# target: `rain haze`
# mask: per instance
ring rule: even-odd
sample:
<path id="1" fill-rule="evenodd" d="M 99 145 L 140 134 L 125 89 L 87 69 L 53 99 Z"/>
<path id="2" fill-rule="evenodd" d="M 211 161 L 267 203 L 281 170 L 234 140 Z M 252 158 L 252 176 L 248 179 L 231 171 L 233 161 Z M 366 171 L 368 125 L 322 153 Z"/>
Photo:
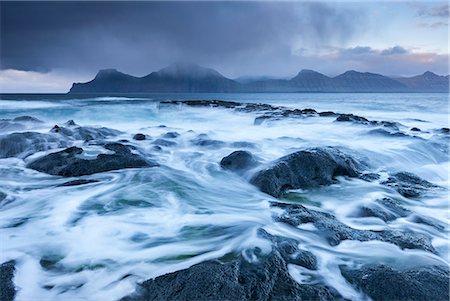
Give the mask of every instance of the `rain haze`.
<path id="1" fill-rule="evenodd" d="M 140 77 L 175 62 L 189 62 L 213 68 L 229 78 L 250 76 L 293 77 L 300 69 L 311 69 L 333 76 L 348 70 L 368 71 L 391 76 L 413 76 L 428 70 L 443 75 L 448 74 L 448 24 L 449 8 L 446 2 L 236 2 L 7 2 L 1 2 L 1 59 L 0 84 L 3 92 L 67 92 L 73 82 L 82 82 L 92 79 L 99 69 L 112 68 Z"/>

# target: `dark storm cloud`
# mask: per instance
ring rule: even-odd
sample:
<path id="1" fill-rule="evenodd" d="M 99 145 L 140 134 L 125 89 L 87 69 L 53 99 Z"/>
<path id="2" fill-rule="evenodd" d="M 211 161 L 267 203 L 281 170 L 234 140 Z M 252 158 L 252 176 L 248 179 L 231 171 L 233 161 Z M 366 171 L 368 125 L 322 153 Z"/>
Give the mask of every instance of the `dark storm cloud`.
<path id="1" fill-rule="evenodd" d="M 439 5 L 425 8 L 423 7 L 418 10 L 418 14 L 419 16 L 428 17 L 447 18 L 449 18 L 450 14 L 450 8 L 449 4 L 445 4 L 443 5 Z"/>
<path id="2" fill-rule="evenodd" d="M 175 61 L 190 61 L 211 66 L 232 74 L 246 73 L 247 66 L 254 72 L 268 73 L 285 69 L 297 43 L 310 47 L 332 42 L 343 43 L 364 28 L 364 17 L 361 12 L 348 7 L 332 6 L 323 3 L 257 2 L 103 2 L 1 2 L 1 68 L 38 71 L 63 70 L 95 71 L 100 68 L 114 67 L 140 76 Z"/>

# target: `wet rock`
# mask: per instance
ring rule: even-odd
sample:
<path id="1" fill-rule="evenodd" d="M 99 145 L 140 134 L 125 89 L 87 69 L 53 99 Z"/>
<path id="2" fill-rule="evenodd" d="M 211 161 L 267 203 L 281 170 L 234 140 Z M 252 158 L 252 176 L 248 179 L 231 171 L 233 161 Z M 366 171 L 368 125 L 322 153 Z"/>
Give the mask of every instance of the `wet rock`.
<path id="1" fill-rule="evenodd" d="M 369 122 L 369 120 L 363 117 L 351 114 L 340 114 L 336 119 L 335 121 L 340 122 L 352 122 L 364 124 L 368 124 Z"/>
<path id="2" fill-rule="evenodd" d="M 365 181 L 370 182 L 380 179 L 380 175 L 375 173 L 363 173 L 359 178 Z"/>
<path id="3" fill-rule="evenodd" d="M 210 139 L 207 134 L 200 134 L 195 138 L 190 141 L 195 145 L 204 147 L 215 148 L 219 148 L 225 146 L 225 142 L 217 140 Z"/>
<path id="4" fill-rule="evenodd" d="M 157 277 L 142 283 L 135 294 L 121 299 L 130 301 L 145 300 L 218 300 L 276 300 L 280 301 L 297 300 L 316 300 L 321 301 L 339 298 L 338 293 L 333 290 L 319 284 L 315 285 L 299 284 L 290 277 L 286 263 L 278 252 L 274 251 L 268 255 L 259 256 L 257 262 L 248 262 L 241 256 L 233 261 L 223 262 L 216 260 L 207 261 L 195 265 L 187 269 Z"/>
<path id="5" fill-rule="evenodd" d="M 340 115 L 336 113 L 331 111 L 325 111 L 323 112 L 319 112 L 318 115 L 322 117 L 332 117 Z"/>
<path id="6" fill-rule="evenodd" d="M 416 214 L 412 216 L 411 221 L 415 223 L 427 225 L 433 227 L 438 230 L 442 231 L 445 230 L 446 226 L 446 224 L 444 224 L 438 220 L 430 217 L 418 215 Z"/>
<path id="7" fill-rule="evenodd" d="M 75 126 L 77 127 L 70 126 L 66 127 L 55 125 L 51 130 L 51 132 L 60 134 L 61 135 L 74 140 L 82 140 L 84 141 L 99 140 L 119 135 L 121 132 L 116 130 L 104 127 L 97 128 L 91 127 L 87 127 Z"/>
<path id="8" fill-rule="evenodd" d="M 0 265 L 0 300 L 5 301 L 13 301 L 16 294 L 16 291 L 13 280 L 14 276 L 15 268 L 15 262 L 13 261 L 7 261 L 9 262 L 5 262 Z"/>
<path id="9" fill-rule="evenodd" d="M 87 184 L 99 182 L 98 180 L 82 179 L 76 179 L 78 180 L 69 181 L 57 186 L 63 186 L 61 187 L 68 186 L 75 186 Z"/>
<path id="10" fill-rule="evenodd" d="M 160 106 L 168 105 L 181 104 L 194 107 L 217 107 L 230 108 L 234 108 L 238 106 L 241 106 L 241 103 L 228 101 L 216 100 L 184 100 L 182 101 L 162 101 L 160 102 Z"/>
<path id="11" fill-rule="evenodd" d="M 295 239 L 272 235 L 262 229 L 258 229 L 258 235 L 262 237 L 271 241 L 274 245 L 274 247 L 280 254 L 286 262 L 304 267 L 308 269 L 315 270 L 317 269 L 317 258 L 310 252 L 306 250 L 302 250 L 298 248 L 299 243 Z"/>
<path id="12" fill-rule="evenodd" d="M 260 125 L 266 120 L 271 119 L 271 116 L 267 115 L 262 115 L 264 116 L 259 116 L 254 119 L 254 125 Z"/>
<path id="13" fill-rule="evenodd" d="M 449 301 L 449 280 L 450 280 L 448 267 L 440 266 L 432 266 L 422 267 L 404 270 L 398 270 L 385 265 L 366 265 L 361 268 L 353 269 L 346 266 L 341 266 L 341 272 L 344 277 L 351 284 L 362 291 L 374 300 L 421 301 L 428 300 L 439 301 Z"/>
<path id="14" fill-rule="evenodd" d="M 42 123 L 44 122 L 34 117 L 30 116 L 20 116 L 13 119 L 14 122 L 23 122 L 38 123 Z"/>
<path id="15" fill-rule="evenodd" d="M 439 131 L 437 132 L 444 134 L 448 134 L 450 133 L 450 129 L 445 127 L 437 130 Z"/>
<path id="16" fill-rule="evenodd" d="M 390 131 L 380 128 L 372 130 L 371 129 L 368 133 L 368 134 L 381 136 L 390 137 L 408 137 L 408 135 L 398 131 Z"/>
<path id="17" fill-rule="evenodd" d="M 65 147 L 67 146 L 67 142 L 53 135 L 34 132 L 23 132 L 21 133 L 13 133 L 5 135 L 0 135 L 0 158 L 17 157 L 23 158 L 40 151 L 50 150 L 49 149 Z"/>
<path id="18" fill-rule="evenodd" d="M 428 236 L 418 233 L 407 231 L 384 230 L 380 231 L 364 230 L 354 229 L 337 220 L 334 216 L 328 213 L 311 210 L 299 204 L 278 203 L 272 202 L 272 206 L 284 209 L 284 213 L 275 217 L 276 221 L 286 223 L 296 227 L 305 223 L 312 223 L 317 229 L 320 235 L 324 236 L 331 245 L 337 245 L 344 240 L 353 240 L 364 241 L 377 240 L 394 244 L 401 248 L 412 249 L 419 249 L 435 253 L 437 252 L 432 245 L 430 238 Z"/>
<path id="19" fill-rule="evenodd" d="M 220 163 L 220 165 L 222 168 L 234 171 L 241 171 L 249 169 L 256 166 L 258 162 L 255 158 L 250 152 L 242 150 L 237 150 L 239 151 L 235 151 L 222 159 Z"/>
<path id="20" fill-rule="evenodd" d="M 304 189 L 315 188 L 324 185 L 329 185 L 335 182 L 335 176 L 342 176 L 357 177 L 359 173 L 358 169 L 359 163 L 349 156 L 333 148 L 315 148 L 297 152 L 283 157 L 275 161 L 271 166 L 256 173 L 249 182 L 254 185 L 264 192 L 275 197 L 280 197 L 287 189 Z"/>
<path id="21" fill-rule="evenodd" d="M 152 143 L 156 145 L 161 146 L 169 147 L 176 146 L 177 144 L 176 142 L 164 139 L 156 139 L 156 140 L 152 142 Z"/>
<path id="22" fill-rule="evenodd" d="M 53 153 L 42 157 L 28 164 L 27 167 L 38 171 L 60 176 L 71 177 L 86 175 L 102 172 L 128 168 L 136 168 L 157 166 L 158 164 L 139 155 L 131 152 L 130 148 L 118 143 L 110 143 L 103 146 L 108 150 L 114 151 L 114 154 L 100 154 L 94 159 L 85 159 L 79 156 L 83 153 L 83 148 L 71 147 L 59 152 Z"/>
<path id="23" fill-rule="evenodd" d="M 434 188 L 438 188 L 439 186 L 433 184 L 411 173 L 407 172 L 399 172 L 389 176 L 389 178 L 385 181 L 381 183 L 394 188 L 403 196 L 409 198 L 413 198 L 418 197 L 429 190 Z"/>
<path id="24" fill-rule="evenodd" d="M 64 124 L 66 127 L 70 127 L 79 126 L 73 121 L 75 120 L 69 120 Z"/>
<path id="25" fill-rule="evenodd" d="M 171 139 L 176 138 L 180 136 L 180 134 L 176 132 L 169 132 L 165 133 L 162 137 L 162 138 Z"/>
<path id="26" fill-rule="evenodd" d="M 141 133 L 138 133 L 134 135 L 133 138 L 134 140 L 141 141 L 146 139 L 146 136 L 145 135 Z"/>
<path id="27" fill-rule="evenodd" d="M 358 216 L 365 217 L 376 217 L 381 219 L 386 222 L 392 221 L 400 217 L 405 217 L 411 214 L 412 212 L 398 204 L 393 199 L 387 198 L 382 198 L 384 199 L 377 200 L 371 204 L 363 206 L 359 209 Z"/>
<path id="28" fill-rule="evenodd" d="M 409 130 L 411 131 L 415 131 L 419 132 L 422 130 L 418 129 L 420 128 L 414 127 Z"/>

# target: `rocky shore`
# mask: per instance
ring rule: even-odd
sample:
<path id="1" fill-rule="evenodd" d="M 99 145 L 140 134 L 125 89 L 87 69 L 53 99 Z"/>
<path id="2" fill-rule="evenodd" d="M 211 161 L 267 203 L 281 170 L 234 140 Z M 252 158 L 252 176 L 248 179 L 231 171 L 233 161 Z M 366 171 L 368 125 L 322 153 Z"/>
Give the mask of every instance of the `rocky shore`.
<path id="1" fill-rule="evenodd" d="M 24 162 L 26 168 L 53 176 L 67 178 L 58 187 L 89 185 L 101 181 L 88 176 L 100 173 L 128 169 L 163 168 L 164 162 L 159 159 L 160 154 L 166 154 L 183 143 L 200 149 L 213 151 L 227 146 L 236 149 L 216 163 L 222 170 L 253 186 L 267 196 L 273 221 L 289 228 L 297 228 L 307 225 L 313 226 L 312 232 L 331 246 L 337 246 L 345 241 L 378 241 L 395 246 L 402 250 L 424 252 L 433 256 L 440 254 L 433 245 L 433 237 L 423 233 L 387 227 L 379 230 L 356 229 L 326 211 L 288 200 L 286 196 L 293 190 L 316 190 L 338 183 L 344 178 L 379 184 L 398 193 L 398 198 L 383 197 L 358 209 L 353 216 L 376 218 L 387 224 L 401 218 L 410 218 L 411 222 L 432 227 L 441 232 L 446 226 L 431 217 L 406 209 L 398 199 L 418 201 L 423 195 L 445 189 L 412 173 L 403 171 L 383 175 L 372 167 L 371 159 L 344 148 L 333 146 L 313 146 L 296 151 L 272 161 L 268 161 L 252 153 L 253 144 L 245 141 L 227 142 L 210 138 L 207 133 L 181 134 L 172 130 L 158 136 L 134 132 L 127 140 L 122 132 L 111 128 L 81 126 L 70 120 L 66 123 L 57 125 L 45 132 L 29 131 L 29 124 L 44 122 L 29 116 L 20 116 L 14 119 L 0 120 L 0 129 L 8 133 L 0 135 L 0 158 L 15 158 Z M 191 267 L 146 280 L 137 284 L 136 291 L 120 300 L 304 300 L 345 300 L 341 293 L 318 277 L 313 282 L 301 283 L 290 274 L 290 266 L 297 266 L 310 271 L 317 271 L 321 259 L 311 252 L 302 248 L 302 242 L 294 238 L 271 234 L 261 227 L 256 235 L 270 244 L 270 250 L 253 248 L 240 252 L 231 252 L 225 256 L 195 264 Z M 449 265 L 423 265 L 402 269 L 396 265 L 361 263 L 340 266 L 340 275 L 364 298 L 375 300 L 449 300 Z M 336 123 L 346 122 L 367 127 L 369 135 L 381 135 L 422 140 L 414 133 L 422 131 L 417 128 L 409 128 L 397 122 L 374 120 L 348 113 L 318 112 L 313 109 L 293 109 L 274 105 L 236 102 L 194 100 L 190 101 L 161 101 L 159 108 L 182 106 L 232 110 L 236 112 L 258 114 L 254 121 L 255 128 L 269 121 L 274 122 L 287 118 L 333 118 Z M 14 278 L 17 262 L 11 260 L 0 264 L 1 289 L 0 300 L 13 300 L 20 287 L 15 287 Z M 448 128 L 434 129 L 430 134 L 448 140 Z M 8 194 L 0 190 L 0 204 L 8 202 Z"/>

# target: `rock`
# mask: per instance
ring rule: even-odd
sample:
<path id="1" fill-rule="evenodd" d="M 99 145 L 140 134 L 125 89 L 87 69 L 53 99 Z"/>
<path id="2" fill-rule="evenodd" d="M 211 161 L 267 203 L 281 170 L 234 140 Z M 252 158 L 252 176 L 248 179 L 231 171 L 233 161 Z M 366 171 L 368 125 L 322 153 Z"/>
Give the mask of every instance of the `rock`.
<path id="1" fill-rule="evenodd" d="M 42 123 L 44 122 L 34 117 L 30 116 L 20 116 L 13 119 L 14 122 L 23 122 L 38 123 Z"/>
<path id="2" fill-rule="evenodd" d="M 145 135 L 141 133 L 138 133 L 134 135 L 133 138 L 133 139 L 138 141 L 145 140 L 146 138 L 146 136 Z"/>
<path id="3" fill-rule="evenodd" d="M 422 130 L 418 129 L 420 128 L 414 127 L 409 130 L 411 131 L 415 131 L 419 132 Z"/>
<path id="4" fill-rule="evenodd" d="M 181 104 L 194 107 L 217 107 L 230 108 L 234 108 L 242 105 L 241 103 L 228 101 L 216 100 L 184 100 L 180 101 L 162 101 L 160 102 L 160 106 L 168 105 Z"/>
<path id="5" fill-rule="evenodd" d="M 380 179 L 380 175 L 379 175 L 375 173 L 363 173 L 363 174 L 359 176 L 359 178 L 365 181 L 370 182 Z"/>
<path id="6" fill-rule="evenodd" d="M 447 134 L 448 134 L 450 133 L 450 129 L 446 127 L 436 130 L 440 133 Z"/>
<path id="7" fill-rule="evenodd" d="M 256 166 L 258 162 L 255 158 L 250 152 L 241 150 L 237 150 L 239 151 L 235 151 L 222 159 L 220 163 L 220 165 L 222 168 L 234 171 L 241 171 L 249 169 Z"/>
<path id="8" fill-rule="evenodd" d="M 176 138 L 180 136 L 180 134 L 176 132 L 169 132 L 165 133 L 162 137 L 162 138 L 171 139 Z"/>
<path id="9" fill-rule="evenodd" d="M 5 135 L 0 135 L 0 158 L 17 157 L 23 158 L 40 151 L 50 150 L 49 149 L 65 147 L 67 146 L 67 142 L 53 135 L 34 132 L 23 132 L 21 133 L 13 133 Z"/>
<path id="10" fill-rule="evenodd" d="M 147 160 L 140 155 L 135 154 L 130 151 L 129 147 L 118 143 L 110 143 L 103 146 L 108 150 L 114 151 L 114 154 L 100 154 L 94 159 L 84 159 L 79 156 L 83 153 L 83 148 L 71 147 L 59 152 L 49 154 L 38 159 L 28 164 L 27 167 L 38 171 L 60 176 L 69 177 L 73 177 L 127 168 L 137 168 L 159 166 L 154 161 Z"/>
<path id="11" fill-rule="evenodd" d="M 359 173 L 358 169 L 359 163 L 349 156 L 333 148 L 330 147 L 326 148 L 317 148 L 300 151 L 283 157 L 277 160 L 269 167 L 258 172 L 251 178 L 250 182 L 264 192 L 275 197 L 280 197 L 287 189 L 304 189 L 315 188 L 324 185 L 329 185 L 335 182 L 335 176 L 342 176 L 357 177 Z"/>
<path id="12" fill-rule="evenodd" d="M 333 117 L 338 115 L 340 115 L 336 113 L 331 111 L 323 111 L 325 112 L 321 112 L 317 113 L 320 115 L 318 116 L 325 117 Z"/>
<path id="13" fill-rule="evenodd" d="M 75 120 L 68 120 L 64 125 L 68 127 L 70 127 L 79 126 L 73 121 Z"/>
<path id="14" fill-rule="evenodd" d="M 380 128 L 372 130 L 371 129 L 368 133 L 368 134 L 381 136 L 390 137 L 408 137 L 408 135 L 398 131 L 390 131 Z"/>
<path id="15" fill-rule="evenodd" d="M 5 262 L 0 265 L 0 300 L 5 301 L 13 301 L 16 294 L 16 291 L 13 280 L 14 276 L 15 268 L 15 262 L 13 261 L 7 261 L 9 262 Z"/>
<path id="16" fill-rule="evenodd" d="M 399 172 L 389 176 L 389 178 L 385 181 L 381 183 L 394 188 L 403 196 L 409 198 L 413 198 L 421 196 L 424 193 L 434 188 L 439 188 L 439 186 L 433 184 L 411 173 L 407 172 Z"/>
<path id="17" fill-rule="evenodd" d="M 278 203 L 272 202 L 271 205 L 286 210 L 280 215 L 275 217 L 276 221 L 282 222 L 296 227 L 305 223 L 312 223 L 317 228 L 320 235 L 324 236 L 331 245 L 337 245 L 344 240 L 353 240 L 364 241 L 377 240 L 394 244 L 401 248 L 412 249 L 419 249 L 431 252 L 436 253 L 429 237 L 423 234 L 407 231 L 402 232 L 393 230 L 386 230 L 378 231 L 353 229 L 339 221 L 332 215 L 328 213 L 311 210 L 299 204 Z"/>
<path id="18" fill-rule="evenodd" d="M 104 127 L 99 128 L 89 127 L 83 127 L 79 126 L 75 127 L 72 126 L 66 127 L 55 125 L 51 130 L 51 132 L 56 133 L 71 139 L 87 141 L 104 139 L 110 137 L 119 135 L 121 132 L 116 130 Z"/>
<path id="19" fill-rule="evenodd" d="M 176 146 L 177 144 L 176 142 L 164 139 L 156 139 L 156 140 L 152 142 L 152 143 L 156 145 L 161 146 L 169 147 Z"/>
<path id="20" fill-rule="evenodd" d="M 398 270 L 385 265 L 366 265 L 361 268 L 353 269 L 345 266 L 341 266 L 341 273 L 348 282 L 364 292 L 373 300 L 384 300 L 388 301 L 392 300 L 403 301 L 422 301 L 426 300 L 441 301 L 449 301 L 449 280 L 450 280 L 448 267 L 440 266 L 432 266 L 422 267 L 404 270 Z"/>
<path id="21" fill-rule="evenodd" d="M 68 186 L 75 186 L 87 184 L 99 182 L 98 180 L 83 179 L 79 179 L 77 180 L 69 181 L 57 186 L 63 186 L 61 187 Z"/>
<path id="22" fill-rule="evenodd" d="M 210 139 L 207 134 L 200 134 L 195 138 L 190 141 L 195 145 L 204 147 L 215 148 L 219 148 L 225 146 L 225 143 L 222 141 Z"/>
<path id="23" fill-rule="evenodd" d="M 258 229 L 258 235 L 262 237 L 271 241 L 274 245 L 274 247 L 280 254 L 286 262 L 304 267 L 308 269 L 315 270 L 317 269 L 317 258 L 310 252 L 306 250 L 302 250 L 298 248 L 299 243 L 295 239 L 272 235 L 262 229 Z"/>
<path id="24" fill-rule="evenodd" d="M 369 120 L 363 117 L 351 114 L 340 114 L 336 119 L 335 121 L 340 122 L 352 122 L 364 124 L 368 124 L 369 122 Z"/>
<path id="25" fill-rule="evenodd" d="M 122 301 L 159 300 L 251 300 L 276 300 L 280 301 L 301 300 L 334 300 L 339 297 L 337 292 L 320 284 L 312 285 L 297 283 L 290 277 L 286 263 L 276 250 L 267 255 L 258 256 L 257 262 L 248 262 L 241 256 L 231 261 L 223 262 L 215 259 L 197 264 L 187 269 L 168 274 L 143 282 L 133 295 L 123 298 Z"/>
<path id="26" fill-rule="evenodd" d="M 368 205 L 363 206 L 359 209 L 358 216 L 365 217 L 376 217 L 381 219 L 386 222 L 392 221 L 400 217 L 405 217 L 411 214 L 411 211 L 397 204 L 393 199 L 387 198 L 382 198 L 384 199 L 377 200 L 373 203 Z"/>

